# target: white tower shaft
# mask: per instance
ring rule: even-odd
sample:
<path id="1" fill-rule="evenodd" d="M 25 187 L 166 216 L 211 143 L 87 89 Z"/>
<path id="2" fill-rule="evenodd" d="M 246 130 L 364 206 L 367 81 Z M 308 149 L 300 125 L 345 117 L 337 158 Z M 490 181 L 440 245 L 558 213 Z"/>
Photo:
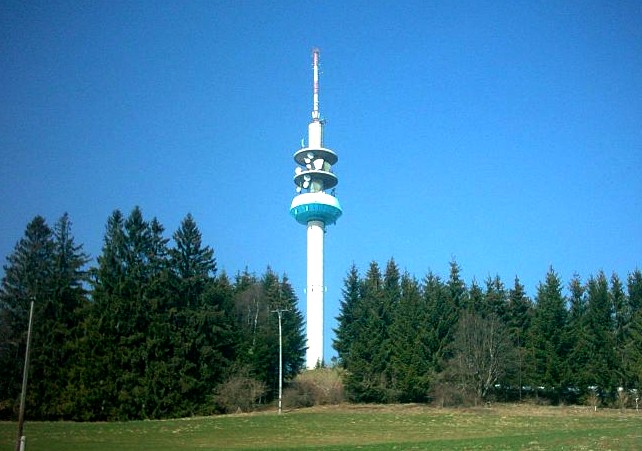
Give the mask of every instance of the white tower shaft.
<path id="1" fill-rule="evenodd" d="M 307 227 L 307 341 L 308 349 L 306 355 L 306 366 L 309 370 L 315 368 L 319 362 L 323 362 L 323 331 L 324 323 L 323 319 L 324 313 L 324 293 L 325 289 L 323 279 L 323 265 L 324 227 L 323 221 L 309 221 Z"/>

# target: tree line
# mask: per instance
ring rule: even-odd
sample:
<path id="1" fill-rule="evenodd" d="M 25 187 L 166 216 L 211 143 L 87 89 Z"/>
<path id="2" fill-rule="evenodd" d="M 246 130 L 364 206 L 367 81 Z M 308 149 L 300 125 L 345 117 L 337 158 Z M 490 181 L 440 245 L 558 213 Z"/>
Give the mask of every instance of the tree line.
<path id="1" fill-rule="evenodd" d="M 260 277 L 246 269 L 232 277 L 218 271 L 213 249 L 203 243 L 201 233 L 193 217 L 188 213 L 170 239 L 157 219 L 146 220 L 138 206 L 127 216 L 117 209 L 107 219 L 101 252 L 94 264 L 73 237 L 71 220 L 65 213 L 51 228 L 40 215 L 33 219 L 7 259 L 0 287 L 0 419 L 15 418 L 20 394 L 30 301 L 36 303 L 27 399 L 27 419 L 118 420 L 177 417 L 247 409 L 257 402 L 270 402 L 278 391 L 278 309 L 287 310 L 283 315 L 283 359 L 285 380 L 292 381 L 303 368 L 305 349 L 303 317 L 298 308 L 298 300 L 286 276 L 278 276 L 268 267 Z M 430 402 L 457 404 L 490 400 L 518 400 L 530 397 L 553 402 L 624 401 L 639 397 L 642 381 L 642 273 L 636 269 L 623 280 L 600 272 L 583 282 L 577 274 L 565 285 L 551 267 L 531 300 L 517 277 L 509 288 L 498 276 L 465 284 L 457 261 L 451 262 L 449 276 L 444 279 L 430 271 L 421 281 L 404 271 L 391 258 L 383 270 L 373 261 L 363 276 L 353 264 L 345 278 L 333 344 L 347 397 L 353 402 Z M 318 386 L 317 380 L 300 386 Z"/>
<path id="2" fill-rule="evenodd" d="M 601 271 L 584 282 L 575 274 L 566 287 L 552 267 L 538 286 L 534 301 L 529 298 L 517 276 L 510 288 L 497 276 L 487 278 L 482 285 L 474 280 L 468 287 L 461 277 L 461 268 L 455 261 L 451 262 L 449 277 L 444 280 L 430 271 L 421 281 L 406 272 L 402 274 L 392 258 L 382 273 L 378 263 L 372 262 L 363 277 L 354 265 L 345 278 L 334 343 L 339 363 L 346 371 L 345 388 L 352 400 L 358 402 L 433 402 L 446 403 L 479 402 L 492 399 L 515 400 L 531 397 L 553 402 L 585 402 L 590 398 L 597 402 L 625 402 L 638 398 L 642 384 L 642 273 L 637 268 L 623 282 L 615 273 L 609 278 Z"/>
<path id="3" fill-rule="evenodd" d="M 28 419 L 118 420 L 177 417 L 218 412 L 244 405 L 238 392 L 252 388 L 252 402 L 262 398 L 268 402 L 278 384 L 278 321 L 274 309 L 288 309 L 283 316 L 283 361 L 285 378 L 293 378 L 304 365 L 305 342 L 302 314 L 298 309 L 296 296 L 286 276 L 278 276 L 269 267 L 260 277 L 245 270 L 231 279 L 224 273 L 218 273 L 213 249 L 203 244 L 201 234 L 193 217 L 189 213 L 169 240 L 164 235 L 164 228 L 157 219 L 146 220 L 137 206 L 127 217 L 117 210 L 108 218 L 101 252 L 94 266 L 88 267 L 90 259 L 73 237 L 70 218 L 65 213 L 52 228 L 38 215 L 27 225 L 24 235 L 7 258 L 0 288 L 0 419 L 15 418 L 21 386 L 30 302 L 35 303 L 26 409 Z"/>

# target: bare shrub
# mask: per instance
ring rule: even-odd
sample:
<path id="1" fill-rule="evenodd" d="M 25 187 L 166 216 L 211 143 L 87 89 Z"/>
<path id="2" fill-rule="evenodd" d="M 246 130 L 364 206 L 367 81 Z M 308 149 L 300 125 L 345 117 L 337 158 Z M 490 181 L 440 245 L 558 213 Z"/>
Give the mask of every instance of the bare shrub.
<path id="1" fill-rule="evenodd" d="M 442 408 L 446 407 L 461 406 L 465 404 L 465 397 L 461 390 L 457 388 L 454 384 L 448 381 L 441 380 L 434 384 L 430 392 L 430 396 L 432 399 L 434 405 Z"/>
<path id="2" fill-rule="evenodd" d="M 589 387 L 589 391 L 585 398 L 585 403 L 593 408 L 594 411 L 597 411 L 597 409 L 600 403 L 600 395 L 598 390 L 597 387 Z"/>
<path id="3" fill-rule="evenodd" d="M 622 387 L 618 387 L 617 392 L 617 400 L 619 408 L 622 412 L 626 408 L 629 400 L 629 392 Z"/>
<path id="4" fill-rule="evenodd" d="M 343 371 L 338 368 L 329 368 L 319 367 L 312 370 L 305 371 L 297 376 L 291 383 L 284 393 L 284 402 L 286 406 L 295 407 L 307 407 L 318 405 L 339 404 L 345 400 L 343 380 L 342 382 Z"/>
<path id="5" fill-rule="evenodd" d="M 224 382 L 217 387 L 214 394 L 214 403 L 227 413 L 246 412 L 253 410 L 256 406 L 258 401 L 266 394 L 267 390 L 266 384 L 253 378 L 250 378 L 246 371 L 241 371 L 232 375 Z"/>

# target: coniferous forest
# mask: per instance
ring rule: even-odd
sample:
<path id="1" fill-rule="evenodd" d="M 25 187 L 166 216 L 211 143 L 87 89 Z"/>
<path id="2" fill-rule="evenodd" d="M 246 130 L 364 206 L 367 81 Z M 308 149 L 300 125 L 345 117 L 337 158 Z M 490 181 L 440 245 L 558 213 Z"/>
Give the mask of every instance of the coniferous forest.
<path id="1" fill-rule="evenodd" d="M 195 220 L 188 214 L 170 240 L 164 237 L 164 227 L 155 219 L 145 220 L 140 209 L 136 207 L 127 218 L 118 210 L 108 218 L 101 252 L 95 267 L 87 268 L 88 258 L 73 238 L 70 219 L 64 214 L 51 229 L 42 217 L 36 216 L 27 226 L 24 236 L 7 259 L 0 294 L 0 418 L 15 418 L 20 395 L 30 301 L 35 302 L 26 414 L 29 419 L 117 420 L 177 417 L 225 411 L 227 405 L 239 405 L 234 398 L 240 390 L 251 388 L 254 394 L 252 402 L 262 399 L 269 401 L 278 385 L 278 321 L 275 309 L 289 309 L 283 316 L 283 377 L 292 378 L 304 365 L 305 343 L 302 315 L 297 307 L 297 299 L 287 278 L 276 275 L 268 268 L 260 278 L 244 270 L 232 280 L 217 271 L 213 249 L 204 244 Z"/>
<path id="2" fill-rule="evenodd" d="M 420 282 L 408 273 L 401 274 L 395 261 L 391 258 L 382 274 L 377 262 L 371 263 L 364 277 L 360 277 L 357 268 L 351 267 L 345 280 L 334 345 L 346 374 L 346 391 L 356 402 L 426 402 L 455 405 L 487 401 L 518 401 L 527 399 L 550 403 L 587 403 L 622 407 L 639 401 L 642 384 L 642 273 L 636 269 L 623 282 L 617 274 L 608 277 L 601 271 L 583 282 L 578 274 L 566 285 L 551 267 L 538 287 L 535 298 L 530 300 L 517 277 L 508 288 L 499 277 L 490 277 L 481 284 L 474 280 L 468 287 L 460 276 L 461 269 L 456 262 L 450 262 L 450 273 L 446 281 L 430 272 Z"/>
<path id="3" fill-rule="evenodd" d="M 27 402 L 28 419 L 119 420 L 178 417 L 232 411 L 253 402 L 270 403 L 278 392 L 278 309 L 287 310 L 283 315 L 283 367 L 286 383 L 303 370 L 305 347 L 304 324 L 296 296 L 286 276 L 278 276 L 268 267 L 260 277 L 246 270 L 233 276 L 218 272 L 213 248 L 205 244 L 193 216 L 187 215 L 169 239 L 157 219 L 146 220 L 138 207 L 127 216 L 117 210 L 107 219 L 101 253 L 93 264 L 73 237 L 71 220 L 65 213 L 52 227 L 39 215 L 31 221 L 6 262 L 0 290 L 0 419 L 15 419 L 19 403 L 30 303 L 35 305 Z M 458 262 L 451 262 L 447 279 L 430 272 L 421 280 L 402 272 L 391 258 L 382 272 L 377 262 L 372 262 L 363 277 L 354 265 L 346 273 L 334 341 L 347 398 L 355 402 L 428 402 L 452 405 L 493 401 L 534 400 L 553 403 L 600 403 L 621 406 L 638 398 L 642 384 L 642 274 L 637 268 L 624 278 L 599 272 L 583 281 L 578 274 L 565 283 L 551 267 L 538 287 L 534 299 L 529 298 L 517 277 L 508 286 L 498 277 L 466 284 Z"/>

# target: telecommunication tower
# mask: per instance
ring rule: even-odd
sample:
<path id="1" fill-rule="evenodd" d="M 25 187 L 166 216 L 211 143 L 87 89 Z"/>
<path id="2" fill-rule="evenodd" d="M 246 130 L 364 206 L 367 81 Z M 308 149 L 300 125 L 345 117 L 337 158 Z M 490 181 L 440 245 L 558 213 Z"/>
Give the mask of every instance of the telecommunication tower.
<path id="1" fill-rule="evenodd" d="M 323 251 L 325 227 L 336 222 L 343 212 L 336 196 L 325 191 L 332 190 L 339 182 L 331 167 L 339 161 L 336 153 L 323 146 L 323 135 L 324 121 L 319 114 L 319 50 L 315 48 L 312 52 L 313 70 L 313 98 L 312 119 L 308 126 L 308 143 L 294 153 L 294 159 L 297 164 L 294 177 L 297 193 L 291 204 L 290 213 L 299 223 L 307 226 L 307 286 L 306 291 L 307 321 L 307 341 L 306 368 L 311 369 L 323 360 L 323 330 L 324 300 Z"/>

